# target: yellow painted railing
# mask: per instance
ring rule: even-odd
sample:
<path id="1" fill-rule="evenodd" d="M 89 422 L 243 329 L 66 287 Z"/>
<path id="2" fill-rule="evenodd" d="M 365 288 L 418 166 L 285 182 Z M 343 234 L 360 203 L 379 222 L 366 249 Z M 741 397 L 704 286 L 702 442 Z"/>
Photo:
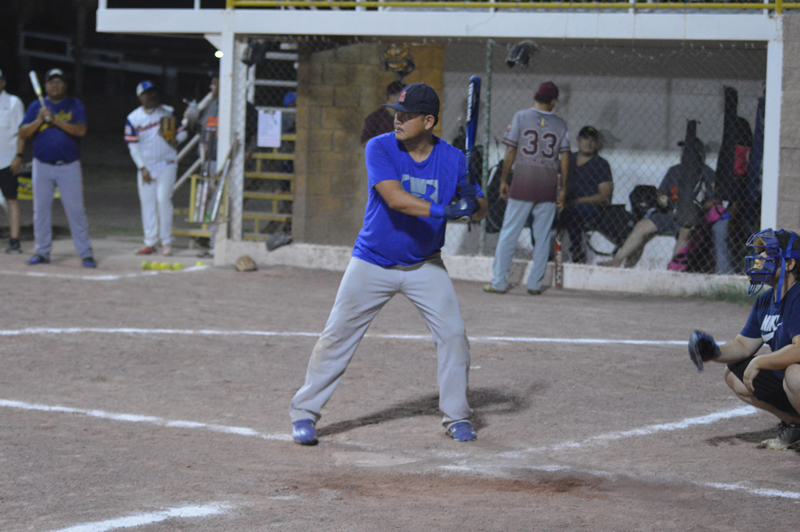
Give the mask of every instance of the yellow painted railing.
<path id="1" fill-rule="evenodd" d="M 762 3 L 716 2 L 629 2 L 609 1 L 587 2 L 518 1 L 520 2 L 481 0 L 472 1 L 446 0 L 390 0 L 384 1 L 370 0 L 227 0 L 228 8 L 279 8 L 284 7 L 353 9 L 357 7 L 368 9 L 386 7 L 409 8 L 487 9 L 538 9 L 563 11 L 580 10 L 671 10 L 688 11 L 703 10 L 745 10 L 749 11 L 764 10 L 780 13 L 788 9 L 800 9 L 800 2 L 789 3 L 777 0 Z"/>

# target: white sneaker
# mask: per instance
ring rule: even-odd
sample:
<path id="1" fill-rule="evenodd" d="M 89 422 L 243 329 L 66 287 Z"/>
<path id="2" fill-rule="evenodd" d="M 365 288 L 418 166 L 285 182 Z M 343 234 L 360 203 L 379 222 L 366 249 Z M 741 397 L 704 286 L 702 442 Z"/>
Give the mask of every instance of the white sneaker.
<path id="1" fill-rule="evenodd" d="M 788 424 L 784 422 L 780 422 L 778 437 L 762 441 L 760 445 L 763 448 L 774 450 L 786 450 L 800 444 L 800 424 Z"/>
<path id="2" fill-rule="evenodd" d="M 161 249 L 161 254 L 164 256 L 170 256 L 172 255 L 171 246 L 169 245 L 163 245 Z"/>

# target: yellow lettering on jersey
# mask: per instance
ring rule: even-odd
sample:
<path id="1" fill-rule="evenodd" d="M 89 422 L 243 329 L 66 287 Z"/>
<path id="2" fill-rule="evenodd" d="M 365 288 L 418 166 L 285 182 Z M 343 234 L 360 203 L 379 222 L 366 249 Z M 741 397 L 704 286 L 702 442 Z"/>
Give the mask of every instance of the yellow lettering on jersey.
<path id="1" fill-rule="evenodd" d="M 543 117 L 540 122 L 540 126 L 544 127 L 546 123 L 546 121 Z"/>

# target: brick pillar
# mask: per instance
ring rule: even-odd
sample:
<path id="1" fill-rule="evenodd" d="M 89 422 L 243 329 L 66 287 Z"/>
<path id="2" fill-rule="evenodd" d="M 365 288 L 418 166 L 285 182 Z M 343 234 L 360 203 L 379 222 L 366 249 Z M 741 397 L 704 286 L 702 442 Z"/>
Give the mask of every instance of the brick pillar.
<path id="1" fill-rule="evenodd" d="M 302 50 L 298 68 L 297 131 L 295 169 L 295 181 L 292 231 L 294 240 L 300 242 L 351 246 L 361 228 L 368 191 L 363 149 L 359 141 L 364 119 L 385 101 L 385 86 L 396 80 L 396 76 L 383 70 L 382 59 L 387 44 L 356 44 L 323 51 Z M 424 81 L 442 94 L 444 75 L 444 45 L 409 46 L 417 69 L 403 81 L 409 83 Z M 434 132 L 440 133 L 441 123 Z"/>

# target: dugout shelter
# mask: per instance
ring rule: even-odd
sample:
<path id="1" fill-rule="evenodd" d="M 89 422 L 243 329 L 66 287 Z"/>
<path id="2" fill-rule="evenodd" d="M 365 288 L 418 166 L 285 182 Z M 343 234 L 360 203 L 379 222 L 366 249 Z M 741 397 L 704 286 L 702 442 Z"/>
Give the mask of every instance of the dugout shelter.
<path id="1" fill-rule="evenodd" d="M 735 113 L 763 136 L 762 171 L 749 192 L 757 199 L 752 224 L 800 231 L 800 197 L 797 186 L 800 173 L 800 128 L 792 118 L 800 109 L 800 53 L 800 4 L 783 3 L 533 2 L 239 0 L 211 3 L 206 0 L 176 0 L 153 9 L 151 1 L 100 0 L 97 15 L 97 31 L 141 34 L 202 35 L 221 52 L 218 160 L 222 160 L 233 138 L 246 136 L 248 102 L 261 112 L 281 111 L 295 120 L 294 132 L 285 132 L 280 148 L 259 151 L 247 162 L 241 149 L 232 160 L 228 189 L 227 224 L 221 224 L 216 264 L 231 264 L 244 253 L 268 261 L 263 243 L 270 231 L 288 222 L 298 250 L 293 256 L 281 249 L 288 264 L 327 266 L 345 258 L 360 226 L 366 195 L 363 150 L 358 140 L 364 118 L 382 103 L 384 86 L 400 76 L 407 83 L 424 80 L 441 92 L 443 104 L 438 133 L 451 142 L 462 128 L 467 79 L 474 73 L 485 78 L 478 142 L 482 147 L 484 184 L 504 151 L 498 141 L 514 112 L 530 105 L 530 96 L 538 83 L 552 79 L 563 89 L 556 112 L 567 120 L 573 135 L 588 122 L 604 133 L 603 155 L 611 162 L 615 180 L 614 203 L 623 205 L 636 185 L 657 185 L 667 168 L 677 162 L 677 145 L 689 120 L 698 121 L 697 133 L 709 147 L 706 163 L 714 169 L 722 152 L 731 88 L 737 97 Z M 492 261 L 492 234 L 449 227 L 445 254 L 455 257 L 470 255 Z M 637 268 L 663 271 L 670 241 L 665 239 Z M 392 56 L 409 56 L 414 68 L 403 77 L 387 66 Z M 527 62 L 508 60 L 520 42 L 533 43 Z M 455 261 L 449 266 L 456 277 L 469 278 L 482 269 L 464 265 L 464 275 Z M 296 108 L 286 109 L 282 103 L 288 91 L 296 93 Z M 565 272 L 565 286 L 584 287 L 576 279 Z M 243 62 L 255 50 L 258 61 Z"/>

